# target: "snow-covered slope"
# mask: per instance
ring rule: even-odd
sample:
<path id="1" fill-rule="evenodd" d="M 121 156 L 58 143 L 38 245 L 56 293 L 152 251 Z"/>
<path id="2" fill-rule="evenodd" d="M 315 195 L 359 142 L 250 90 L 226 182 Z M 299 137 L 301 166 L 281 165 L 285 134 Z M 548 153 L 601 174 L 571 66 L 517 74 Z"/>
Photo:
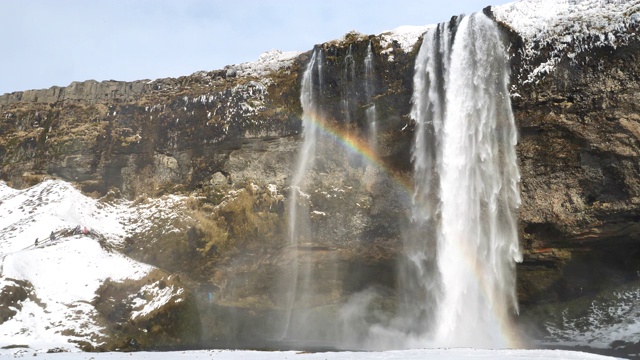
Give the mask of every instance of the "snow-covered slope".
<path id="1" fill-rule="evenodd" d="M 538 66 L 530 70 L 527 82 L 535 81 L 553 70 L 554 66 L 565 56 L 572 59 L 578 54 L 597 47 L 609 46 L 616 47 L 626 44 L 630 39 L 639 36 L 631 30 L 640 23 L 640 0 L 523 0 L 492 7 L 496 20 L 505 24 L 517 32 L 524 40 L 524 55 L 527 59 L 545 55 Z"/>
<path id="2" fill-rule="evenodd" d="M 36 238 L 41 242 L 46 240 L 52 231 L 56 232 L 66 229 L 72 229 L 79 225 L 89 228 L 99 230 L 112 241 L 125 235 L 124 227 L 120 222 L 122 215 L 114 211 L 110 211 L 109 207 L 83 195 L 69 184 L 58 181 L 46 181 L 24 191 L 17 191 L 0 182 L 0 253 L 8 253 L 32 247 Z"/>
<path id="3" fill-rule="evenodd" d="M 68 341 L 85 341 L 97 346 L 103 333 L 102 326 L 96 322 L 96 310 L 92 304 L 96 291 L 107 278 L 116 281 L 127 279 L 140 280 L 151 272 L 153 267 L 133 260 L 110 249 L 121 243 L 127 235 L 144 230 L 156 216 L 170 216 L 170 200 L 160 204 L 141 204 L 137 207 L 123 200 L 117 205 L 111 205 L 86 197 L 68 183 L 49 180 L 23 191 L 13 190 L 0 181 L 0 295 L 0 336 L 0 347 L 19 344 L 38 349 L 58 347 L 70 349 L 76 346 Z M 183 290 L 165 286 L 163 297 L 153 297 L 149 302 L 139 298 L 134 302 L 132 317 L 146 314 L 168 302 Z M 141 288 L 141 293 L 148 293 L 154 289 Z"/>

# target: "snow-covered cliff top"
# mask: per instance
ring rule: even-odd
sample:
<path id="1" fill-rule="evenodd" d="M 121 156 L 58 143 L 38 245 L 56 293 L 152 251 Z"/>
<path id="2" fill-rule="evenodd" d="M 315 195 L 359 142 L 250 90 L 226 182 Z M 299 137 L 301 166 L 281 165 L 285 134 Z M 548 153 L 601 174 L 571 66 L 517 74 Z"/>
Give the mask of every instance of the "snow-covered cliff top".
<path id="1" fill-rule="evenodd" d="M 244 63 L 236 65 L 231 65 L 224 68 L 229 72 L 236 72 L 236 75 L 241 76 L 247 76 L 262 77 L 272 72 L 291 65 L 294 59 L 302 53 L 294 51 L 285 52 L 278 50 L 270 50 L 272 51 L 265 52 L 260 55 L 257 61 Z"/>
<path id="2" fill-rule="evenodd" d="M 549 58 L 530 72 L 528 81 L 533 81 L 551 71 L 563 55 L 573 58 L 580 53 L 596 47 L 609 46 L 617 47 L 624 44 L 630 39 L 638 35 L 629 30 L 640 22 L 640 0 L 523 0 L 492 7 L 496 20 L 505 24 L 517 32 L 524 39 L 525 57 L 535 57 L 541 49 L 550 49 Z"/>

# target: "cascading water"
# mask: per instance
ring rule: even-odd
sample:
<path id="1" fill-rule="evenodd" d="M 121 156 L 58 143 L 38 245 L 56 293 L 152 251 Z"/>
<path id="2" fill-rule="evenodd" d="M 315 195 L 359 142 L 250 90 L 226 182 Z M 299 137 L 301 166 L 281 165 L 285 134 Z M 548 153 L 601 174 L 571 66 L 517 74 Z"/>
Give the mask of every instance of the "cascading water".
<path id="1" fill-rule="evenodd" d="M 366 56 L 364 60 L 365 70 L 365 93 L 367 105 L 366 114 L 368 138 L 370 146 L 376 152 L 377 144 L 377 117 L 376 106 L 373 100 L 375 85 L 375 77 L 372 47 L 371 41 L 369 41 Z"/>
<path id="2" fill-rule="evenodd" d="M 413 106 L 411 116 L 416 122 L 412 155 L 414 170 L 414 193 L 411 216 L 412 226 L 404 240 L 404 255 L 400 264 L 400 300 L 399 317 L 394 325 L 404 333 L 419 334 L 419 336 L 431 336 L 435 326 L 434 322 L 441 297 L 441 286 L 437 263 L 441 218 L 440 172 L 442 164 L 442 150 L 441 150 L 446 102 L 444 91 L 447 79 L 451 45 L 453 40 L 455 24 L 442 23 L 425 34 L 415 65 L 414 88 L 412 99 Z"/>
<path id="3" fill-rule="evenodd" d="M 353 46 L 354 45 L 350 45 L 344 60 L 343 80 L 342 99 L 342 103 L 344 118 L 344 120 L 347 125 L 351 123 L 352 119 L 352 100 L 355 96 L 355 91 L 354 87 L 355 83 L 355 63 L 352 50 Z"/>
<path id="4" fill-rule="evenodd" d="M 436 340 L 440 343 L 469 346 L 507 346 L 499 336 L 502 326 L 508 319 L 510 308 L 518 309 L 515 291 L 515 261 L 521 261 L 517 235 L 516 210 L 520 202 L 518 185 L 519 179 L 515 149 L 517 137 L 508 91 L 509 75 L 507 58 L 496 24 L 484 15 L 479 13 L 461 20 L 453 46 L 446 93 L 447 108 L 444 124 L 441 179 L 442 218 L 441 235 L 438 244 L 438 266 L 443 286 L 443 295 L 438 312 Z"/>
<path id="5" fill-rule="evenodd" d="M 323 60 L 323 50 L 314 50 L 302 78 L 300 99 L 303 111 L 302 120 L 302 129 L 303 143 L 297 159 L 296 166 L 290 187 L 290 194 L 287 206 L 288 214 L 288 229 L 290 246 L 295 254 L 288 286 L 288 294 L 285 317 L 285 325 L 282 338 L 289 336 L 289 329 L 291 325 L 293 312 L 297 298 L 308 288 L 309 272 L 305 270 L 302 277 L 304 280 L 301 284 L 299 280 L 301 273 L 300 264 L 298 256 L 298 245 L 310 241 L 309 206 L 302 197 L 306 188 L 305 177 L 315 161 L 318 138 L 318 129 L 312 118 L 321 111 L 318 100 L 323 88 L 323 76 L 322 72 Z"/>
<path id="6" fill-rule="evenodd" d="M 415 67 L 412 117 L 417 123 L 413 153 L 415 189 L 412 217 L 414 229 L 405 243 L 405 259 L 401 274 L 401 318 L 410 323 L 403 325 L 411 334 L 438 346 L 504 347 L 509 345 L 503 337 L 501 328 L 508 320 L 510 309 L 518 309 L 515 294 L 515 262 L 521 259 L 517 236 L 515 211 L 519 203 L 518 185 L 519 181 L 515 150 L 517 136 L 508 92 L 509 70 L 506 54 L 496 25 L 483 14 L 478 13 L 454 23 L 442 24 L 426 32 Z"/>

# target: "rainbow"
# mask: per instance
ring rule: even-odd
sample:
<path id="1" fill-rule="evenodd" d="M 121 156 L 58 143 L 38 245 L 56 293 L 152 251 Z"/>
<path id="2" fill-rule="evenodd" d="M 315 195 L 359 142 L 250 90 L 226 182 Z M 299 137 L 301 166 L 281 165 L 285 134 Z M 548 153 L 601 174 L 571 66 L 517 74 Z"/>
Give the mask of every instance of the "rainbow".
<path id="1" fill-rule="evenodd" d="M 373 148 L 367 140 L 358 135 L 340 127 L 335 121 L 330 121 L 317 112 L 307 111 L 304 116 L 324 135 L 330 138 L 349 152 L 358 154 L 369 163 L 384 173 L 398 185 L 408 196 L 413 197 L 414 191 L 414 185 L 410 178 L 391 169 Z M 505 348 L 521 348 L 526 347 L 526 343 L 509 315 L 502 313 L 494 307 L 493 309 L 495 322 L 499 330 Z M 494 303 L 493 299 L 494 295 L 490 285 L 484 279 L 482 266 L 477 262 L 472 250 L 468 247 L 463 247 L 460 251 L 468 268 L 474 275 L 485 301 L 490 304 Z"/>
<path id="2" fill-rule="evenodd" d="M 308 111 L 304 113 L 309 121 L 324 135 L 330 138 L 348 151 L 352 153 L 358 154 L 370 164 L 374 166 L 394 180 L 396 184 L 400 186 L 406 194 L 412 195 L 414 190 L 413 183 L 410 178 L 390 168 L 370 144 L 367 140 L 358 135 L 340 127 L 337 123 L 326 119 L 317 112 Z"/>

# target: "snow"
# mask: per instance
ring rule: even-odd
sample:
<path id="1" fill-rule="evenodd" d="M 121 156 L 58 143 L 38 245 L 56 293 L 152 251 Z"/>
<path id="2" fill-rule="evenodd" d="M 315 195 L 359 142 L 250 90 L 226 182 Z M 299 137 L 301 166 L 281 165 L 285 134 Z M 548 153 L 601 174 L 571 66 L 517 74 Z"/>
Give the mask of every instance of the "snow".
<path id="1" fill-rule="evenodd" d="M 185 201 L 179 196 L 170 196 L 137 204 L 122 199 L 112 204 L 86 197 L 69 184 L 62 181 L 48 180 L 25 190 L 15 190 L 0 181 L 0 292 L 8 286 L 16 286 L 15 280 L 27 281 L 32 287 L 28 297 L 14 306 L 15 315 L 0 325 L 0 347 L 18 344 L 27 344 L 34 349 L 48 349 L 56 347 L 77 351 L 75 344 L 68 341 L 87 341 L 97 345 L 103 330 L 95 321 L 96 310 L 91 303 L 96 295 L 96 291 L 106 279 L 119 280 L 144 278 L 154 267 L 138 262 L 109 249 L 121 243 L 125 237 L 150 228 L 154 221 L 178 216 L 174 209 Z M 183 290 L 168 286 L 161 290 L 143 288 L 141 292 L 148 296 L 136 303 L 134 315 L 141 316 L 149 313 L 170 301 Z M 73 232 L 77 225 L 88 228 L 87 234 Z M 55 232 L 55 240 L 49 240 L 49 234 Z M 174 231 L 169 225 L 164 231 Z M 36 237 L 40 242 L 34 244 Z"/>
<path id="2" fill-rule="evenodd" d="M 171 352 L 102 353 L 61 353 L 53 354 L 39 353 L 37 358 L 78 360 L 82 359 L 109 360 L 127 359 L 134 360 L 194 359 L 239 360 L 280 360 L 284 359 L 293 360 L 418 360 L 426 359 L 443 360 L 494 359 L 499 360 L 506 359 L 529 360 L 551 359 L 566 360 L 595 360 L 612 358 L 603 356 L 578 352 L 553 350 L 488 350 L 466 349 L 417 349 L 415 350 L 405 350 L 378 352 L 331 352 L 311 353 L 290 351 L 278 352 L 257 351 L 211 350 Z M 29 356 L 31 351 L 23 349 L 13 350 L 14 357 Z"/>
<path id="3" fill-rule="evenodd" d="M 629 30 L 640 21 L 640 0 L 522 0 L 498 6 L 493 6 L 492 10 L 497 21 L 505 24 L 514 30 L 524 39 L 524 57 L 530 59 L 539 55 L 542 50 L 549 49 L 549 55 L 538 65 L 530 71 L 527 82 L 535 82 L 548 73 L 552 72 L 555 66 L 565 55 L 572 60 L 577 54 L 587 51 L 593 48 L 607 46 L 617 47 L 626 43 L 638 35 Z"/>
<path id="4" fill-rule="evenodd" d="M 272 197 L 276 197 L 278 195 L 277 190 L 277 185 L 273 184 L 268 184 L 266 187 Z"/>
<path id="5" fill-rule="evenodd" d="M 28 299 L 22 303 L 22 310 L 8 321 L 0 325 L 0 346 L 15 344 L 39 344 L 35 346 L 70 346 L 68 339 L 83 340 L 93 338 L 100 335 L 100 328 L 95 325 L 92 318 L 96 313 L 90 303 L 95 296 L 95 292 L 106 278 L 118 279 L 131 278 L 139 278 L 147 274 L 151 267 L 131 260 L 119 254 L 105 252 L 96 241 L 87 237 L 80 236 L 73 238 L 59 240 L 58 244 L 20 251 L 5 255 L 2 261 L 2 279 L 28 280 L 33 286 L 38 301 Z M 60 336 L 64 331 L 67 335 L 71 329 L 72 335 Z"/>
<path id="6" fill-rule="evenodd" d="M 630 343 L 640 342 L 640 284 L 636 284 L 634 287 L 620 291 L 616 291 L 610 296 L 605 297 L 601 296 L 592 301 L 586 313 L 572 314 L 565 308 L 561 313 L 561 318 L 554 323 L 546 323 L 546 329 L 549 335 L 542 343 L 552 345 L 577 346 L 589 346 L 597 348 L 609 348 L 611 343 L 615 341 L 624 341 Z"/>
<path id="7" fill-rule="evenodd" d="M 153 283 L 155 284 L 145 285 L 140 291 L 139 293 L 131 296 L 136 298 L 132 300 L 132 306 L 134 309 L 141 308 L 132 312 L 131 317 L 133 319 L 146 315 L 160 308 L 171 301 L 175 296 L 180 295 L 183 291 L 183 289 L 176 289 L 172 286 L 161 288 L 160 289 L 159 282 Z M 138 294 L 143 294 L 144 299 L 140 298 Z M 150 298 L 151 300 L 147 302 L 145 298 Z M 175 301 L 179 302 L 179 299 Z"/>
<path id="8" fill-rule="evenodd" d="M 97 200 L 86 197 L 67 183 L 49 180 L 23 191 L 19 191 L 9 188 L 4 182 L 0 183 L 0 253 L 7 253 L 20 250 L 32 245 L 37 237 L 42 242 L 52 231 L 56 232 L 63 229 L 71 229 L 80 224 L 89 228 L 106 229 L 105 233 L 112 237 L 120 237 L 125 235 L 125 230 L 119 222 L 118 214 L 105 204 L 100 204 Z"/>
<path id="9" fill-rule="evenodd" d="M 285 52 L 278 50 L 271 50 L 260 55 L 257 61 L 239 64 L 226 67 L 228 73 L 231 72 L 235 72 L 237 76 L 243 76 L 262 77 L 272 72 L 291 65 L 294 59 L 302 53 L 294 51 Z"/>
<path id="10" fill-rule="evenodd" d="M 380 39 L 380 43 L 383 49 L 380 53 L 389 55 L 389 61 L 393 61 L 393 49 L 392 45 L 394 41 L 397 42 L 403 52 L 407 53 L 411 51 L 420 37 L 430 28 L 431 28 L 437 25 L 427 25 L 425 26 L 402 26 L 392 30 L 384 31 L 379 35 Z"/>

